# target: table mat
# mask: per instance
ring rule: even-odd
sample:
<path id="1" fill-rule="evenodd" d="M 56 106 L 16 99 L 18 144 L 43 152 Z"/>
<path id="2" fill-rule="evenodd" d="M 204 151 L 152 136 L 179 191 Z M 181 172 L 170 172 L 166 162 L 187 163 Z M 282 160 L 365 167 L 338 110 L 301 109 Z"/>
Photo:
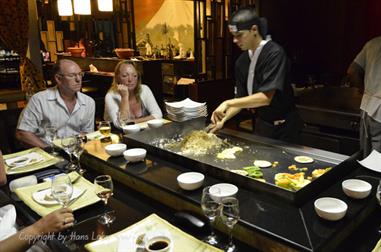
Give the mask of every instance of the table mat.
<path id="1" fill-rule="evenodd" d="M 34 171 L 51 166 L 61 161 L 61 159 L 57 157 L 55 157 L 49 154 L 40 148 L 37 147 L 26 150 L 6 155 L 3 156 L 4 160 L 5 160 L 25 155 L 35 152 L 43 157 L 43 160 L 39 162 L 30 164 L 24 166 L 10 167 L 4 161 L 5 165 L 5 168 L 6 174 L 10 175 L 15 174 L 19 174 Z"/>
<path id="2" fill-rule="evenodd" d="M 125 238 L 131 235 L 131 236 L 148 232 L 152 230 L 162 230 L 164 229 L 170 232 L 173 240 L 173 247 L 172 252 L 223 252 L 221 250 L 203 242 L 188 234 L 161 218 L 155 214 L 152 214 L 144 219 L 130 226 L 125 229 L 100 240 L 86 244 L 85 247 L 88 251 L 95 252 L 107 251 L 110 252 L 118 252 L 118 241 L 121 237 Z M 131 251 L 136 252 L 131 248 L 126 247 L 123 251 L 127 252 Z"/>
<path id="3" fill-rule="evenodd" d="M 32 195 L 36 191 L 51 187 L 51 182 L 47 182 L 41 183 L 35 185 L 23 187 L 15 189 L 16 195 L 27 205 L 34 211 L 41 216 L 44 216 L 62 207 L 59 205 L 48 206 L 39 204 L 33 200 Z M 91 205 L 101 200 L 95 193 L 94 189 L 95 187 L 93 183 L 82 177 L 73 184 L 73 186 L 82 190 L 88 189 L 84 194 L 69 207 L 74 211 L 79 209 Z M 76 172 L 71 172 L 69 175 L 72 181 L 78 176 L 81 176 Z"/>

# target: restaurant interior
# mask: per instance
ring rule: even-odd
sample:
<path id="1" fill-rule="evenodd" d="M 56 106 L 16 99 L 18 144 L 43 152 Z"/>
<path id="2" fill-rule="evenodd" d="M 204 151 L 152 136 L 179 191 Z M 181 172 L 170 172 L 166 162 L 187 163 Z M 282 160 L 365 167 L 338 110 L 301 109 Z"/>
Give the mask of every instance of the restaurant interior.
<path id="1" fill-rule="evenodd" d="M 366 42 L 381 34 L 381 1 L 374 0 L 122 0 L 3 0 L 0 17 L 0 144 L 7 181 L 0 189 L 0 243 L 8 236 L 2 226 L 6 219 L 1 207 L 11 204 L 15 213 L 14 220 L 19 230 L 35 223 L 59 208 L 72 208 L 74 216 L 73 226 L 59 232 L 40 238 L 47 251 L 242 251 L 381 251 L 380 169 L 375 161 L 362 156 L 360 145 L 360 129 L 362 89 L 350 83 L 347 70 Z M 233 42 L 228 24 L 233 12 L 245 6 L 253 6 L 258 14 L 267 20 L 268 37 L 283 47 L 290 63 L 290 79 L 296 107 L 303 123 L 297 144 L 255 135 L 256 117 L 248 110 L 242 110 L 214 134 L 206 130 L 214 110 L 223 102 L 236 96 L 235 63 L 243 51 Z M 83 74 L 81 92 L 95 100 L 94 132 L 61 139 L 56 135 L 46 148 L 26 147 L 16 139 L 16 130 L 29 100 L 37 93 L 55 86 L 54 67 L 57 61 L 66 59 L 75 62 Z M 163 118 L 121 127 L 108 123 L 106 133 L 101 130 L 105 112 L 105 98 L 113 83 L 115 66 L 122 61 L 134 62 L 142 83 L 148 86 L 163 114 Z M 60 201 L 54 194 L 55 183 L 69 183 L 71 192 L 67 202 Z M 76 147 L 70 148 L 68 139 L 76 142 Z M 218 215 L 210 218 L 212 210 Z"/>

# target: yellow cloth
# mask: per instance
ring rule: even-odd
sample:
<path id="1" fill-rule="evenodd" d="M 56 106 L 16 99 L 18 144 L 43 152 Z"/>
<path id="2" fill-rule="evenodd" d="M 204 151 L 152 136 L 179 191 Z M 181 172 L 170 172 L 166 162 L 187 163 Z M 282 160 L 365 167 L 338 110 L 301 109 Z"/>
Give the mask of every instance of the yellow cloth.
<path id="1" fill-rule="evenodd" d="M 203 242 L 188 234 L 182 231 L 161 218 L 155 214 L 151 214 L 151 215 L 140 221 L 121 231 L 111 235 L 101 240 L 89 243 L 85 245 L 86 249 L 92 252 L 101 252 L 105 251 L 110 252 L 116 252 L 118 249 L 118 238 L 127 236 L 133 236 L 133 235 L 145 233 L 152 230 L 165 230 L 169 231 L 172 237 L 173 247 L 172 252 L 185 252 L 189 251 L 194 252 L 223 252 L 221 250 Z M 131 251 L 131 248 L 126 247 L 123 251 L 126 252 Z"/>
<path id="2" fill-rule="evenodd" d="M 42 161 L 23 166 L 15 167 L 9 167 L 5 162 L 5 168 L 6 174 L 10 175 L 11 174 L 16 174 L 34 171 L 37 170 L 53 165 L 61 161 L 62 160 L 49 154 L 40 148 L 36 147 L 23 151 L 6 155 L 3 156 L 4 160 L 5 160 L 25 155 L 29 153 L 35 152 L 43 157 Z"/>
<path id="3" fill-rule="evenodd" d="M 103 136 L 99 131 L 95 131 L 87 134 L 86 135 L 88 141 L 95 140 L 99 140 L 104 137 Z M 110 136 L 113 144 L 114 143 L 119 143 L 119 136 L 115 134 L 111 133 Z M 53 142 L 56 147 L 63 149 L 63 148 L 61 143 L 62 139 L 57 139 Z"/>
<path id="4" fill-rule="evenodd" d="M 44 216 L 62 207 L 60 205 L 54 205 L 50 206 L 42 205 L 33 200 L 32 195 L 35 192 L 43 189 L 50 188 L 51 182 L 42 183 L 30 186 L 18 188 L 15 191 L 16 195 L 27 205 L 34 211 L 41 216 Z M 73 211 L 87 206 L 95 203 L 100 200 L 95 193 L 94 189 L 95 187 L 93 183 L 82 177 L 81 177 L 72 185 L 82 191 L 86 189 L 88 190 L 77 200 L 71 205 L 69 206 Z M 77 172 L 71 172 L 69 175 L 72 181 L 79 175 Z"/>
<path id="5" fill-rule="evenodd" d="M 381 238 L 373 249 L 372 252 L 381 252 Z"/>

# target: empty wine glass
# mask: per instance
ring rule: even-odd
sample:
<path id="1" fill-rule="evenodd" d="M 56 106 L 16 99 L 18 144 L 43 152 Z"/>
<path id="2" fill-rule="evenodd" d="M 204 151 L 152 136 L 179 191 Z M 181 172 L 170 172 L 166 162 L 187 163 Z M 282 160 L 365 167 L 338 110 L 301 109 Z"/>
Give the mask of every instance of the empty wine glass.
<path id="1" fill-rule="evenodd" d="M 56 199 L 64 208 L 67 207 L 73 192 L 73 188 L 70 177 L 66 174 L 61 174 L 54 177 L 53 176 L 51 187 L 51 193 L 54 199 Z"/>
<path id="2" fill-rule="evenodd" d="M 95 192 L 98 197 L 103 201 L 106 206 L 108 202 L 108 200 L 113 194 L 113 184 L 111 176 L 107 175 L 100 175 L 95 178 L 94 183 L 96 185 Z M 104 213 L 98 220 L 99 222 L 104 225 L 108 225 L 112 223 L 115 219 L 115 218 L 116 217 L 109 213 Z"/>
<path id="3" fill-rule="evenodd" d="M 218 242 L 217 238 L 214 232 L 214 228 L 213 226 L 216 219 L 219 214 L 220 207 L 220 203 L 217 200 L 215 196 L 213 197 L 212 195 L 220 195 L 220 192 L 221 193 L 219 188 L 207 186 L 203 190 L 201 201 L 201 206 L 203 211 L 205 215 L 208 219 L 210 223 L 211 229 L 211 233 L 207 238 L 206 236 L 205 242 L 206 242 L 212 245 L 216 245 Z"/>
<path id="4" fill-rule="evenodd" d="M 80 135 L 76 137 L 76 143 L 74 148 L 73 155 L 76 157 L 77 161 L 77 171 L 82 175 L 84 174 L 86 170 L 81 167 L 80 160 L 82 153 L 83 155 L 85 142 L 83 138 L 84 137 L 80 137 L 82 136 Z"/>
<path id="5" fill-rule="evenodd" d="M 62 138 L 61 140 L 61 144 L 65 151 L 69 156 L 69 158 L 70 162 L 67 164 L 66 168 L 70 171 L 72 171 L 76 169 L 77 167 L 73 161 L 72 159 L 72 155 L 74 151 L 76 144 L 77 141 L 75 136 L 71 136 L 73 137 Z"/>
<path id="6" fill-rule="evenodd" d="M 239 203 L 237 199 L 233 197 L 227 197 L 222 200 L 221 213 L 221 218 L 223 223 L 228 227 L 229 231 L 229 242 L 225 249 L 226 252 L 231 252 L 235 251 L 236 248 L 233 242 L 233 237 L 232 232 L 234 225 L 238 222 L 239 218 Z"/>
<path id="7" fill-rule="evenodd" d="M 127 125 L 129 125 L 131 122 L 131 120 L 129 119 L 124 115 L 120 112 L 117 113 L 117 117 L 120 127 L 122 128 Z"/>
<path id="8" fill-rule="evenodd" d="M 51 125 L 49 124 L 45 126 L 45 137 L 51 149 L 51 154 L 56 155 L 60 154 L 59 153 L 55 151 L 54 141 L 56 140 L 57 136 L 57 128 L 53 125 Z"/>
<path id="9" fill-rule="evenodd" d="M 111 131 L 111 127 L 110 122 L 106 121 L 103 121 L 99 122 L 99 130 L 100 132 L 105 138 L 110 137 Z"/>

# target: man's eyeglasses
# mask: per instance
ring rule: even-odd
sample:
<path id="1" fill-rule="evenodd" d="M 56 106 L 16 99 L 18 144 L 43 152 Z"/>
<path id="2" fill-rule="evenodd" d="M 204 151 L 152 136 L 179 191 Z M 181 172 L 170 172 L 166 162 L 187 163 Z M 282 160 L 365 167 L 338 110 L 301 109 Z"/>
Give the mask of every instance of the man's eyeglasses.
<path id="1" fill-rule="evenodd" d="M 82 78 L 84 77 L 84 73 L 82 72 L 80 72 L 78 73 L 63 74 L 59 74 L 60 76 L 65 77 L 68 79 L 74 79 L 78 77 L 78 78 Z"/>

